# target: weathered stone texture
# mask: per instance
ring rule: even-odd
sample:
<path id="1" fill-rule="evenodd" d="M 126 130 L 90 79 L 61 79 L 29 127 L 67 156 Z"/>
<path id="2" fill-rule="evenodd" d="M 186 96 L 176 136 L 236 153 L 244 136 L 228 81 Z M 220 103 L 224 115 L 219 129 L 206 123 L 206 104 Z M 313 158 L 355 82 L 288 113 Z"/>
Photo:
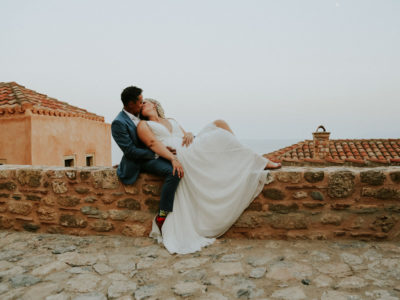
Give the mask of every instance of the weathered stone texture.
<path id="1" fill-rule="evenodd" d="M 47 207 L 40 207 L 37 211 L 37 213 L 39 220 L 49 222 L 56 221 L 57 217 L 57 213 L 55 209 Z"/>
<path id="2" fill-rule="evenodd" d="M 289 229 L 287 230 L 296 229 L 307 229 L 308 227 L 307 221 L 302 214 L 289 214 L 287 215 L 280 215 L 282 216 L 276 215 L 272 216 L 270 223 L 270 227 L 277 229 Z"/>
<path id="3" fill-rule="evenodd" d="M 161 194 L 161 187 L 158 183 L 158 185 L 152 184 L 144 184 L 142 188 L 143 192 L 146 194 L 150 194 L 154 196 L 160 196 Z"/>
<path id="4" fill-rule="evenodd" d="M 344 198 L 350 196 L 354 191 L 354 184 L 355 186 L 354 180 L 355 176 L 353 172 L 345 170 L 343 171 L 338 171 L 331 174 L 330 174 L 329 178 L 328 187 L 328 195 L 333 198 Z"/>
<path id="5" fill-rule="evenodd" d="M 26 202 L 14 201 L 10 201 L 9 204 L 8 208 L 10 213 L 23 215 L 25 216 L 30 214 L 32 210 L 33 207 L 31 203 Z"/>
<path id="6" fill-rule="evenodd" d="M 96 220 L 95 222 L 91 223 L 90 228 L 95 231 L 100 232 L 106 232 L 111 231 L 114 227 L 112 223 L 104 220 Z"/>
<path id="7" fill-rule="evenodd" d="M 42 175 L 42 170 L 32 169 L 18 169 L 16 173 L 17 178 L 18 182 L 22 185 L 27 185 L 31 187 L 40 187 L 41 183 Z"/>
<path id="8" fill-rule="evenodd" d="M 286 183 L 299 183 L 301 180 L 302 175 L 301 172 L 276 172 L 278 173 L 277 176 L 278 181 Z"/>
<path id="9" fill-rule="evenodd" d="M 272 203 L 270 204 L 269 205 L 269 209 L 270 211 L 282 214 L 287 214 L 287 213 L 296 211 L 300 208 L 299 207 L 297 203 L 285 204 L 276 204 Z"/>
<path id="10" fill-rule="evenodd" d="M 400 188 L 398 184 L 399 168 L 359 169 L 353 168 L 346 170 L 340 167 L 332 167 L 325 169 L 308 167 L 304 173 L 299 167 L 270 171 L 276 180 L 266 185 L 260 195 L 253 200 L 227 233 L 226 237 L 284 239 L 352 239 L 399 239 L 398 229 L 400 217 Z M 7 176 L 0 178 L 0 228 L 4 229 L 27 230 L 41 232 L 64 233 L 81 235 L 97 233 L 104 235 L 109 234 L 120 234 L 130 236 L 148 236 L 153 219 L 159 207 L 159 201 L 163 178 L 142 173 L 134 185 L 121 185 L 116 176 L 115 169 L 98 168 L 82 169 L 67 168 L 54 169 L 44 168 L 6 170 Z M 0 165 L 0 173 L 4 171 Z"/>
<path id="11" fill-rule="evenodd" d="M 73 207 L 79 204 L 80 203 L 80 199 L 79 197 L 71 196 L 58 196 L 57 201 L 57 202 L 59 205 L 69 207 Z"/>
<path id="12" fill-rule="evenodd" d="M 119 200 L 117 203 L 117 207 L 121 208 L 125 208 L 133 210 L 140 210 L 141 208 L 140 202 L 139 201 L 132 198 L 125 198 L 127 199 Z"/>
<path id="13" fill-rule="evenodd" d="M 395 183 L 400 183 L 400 171 L 394 171 L 396 172 L 391 172 L 390 175 L 391 180 Z"/>
<path id="14" fill-rule="evenodd" d="M 370 185 L 375 185 L 375 186 L 383 184 L 386 178 L 385 174 L 381 171 L 367 170 L 369 171 L 364 171 L 360 172 L 360 176 L 361 180 L 362 183 L 366 183 Z"/>
<path id="15" fill-rule="evenodd" d="M 10 181 L 8 182 L 0 183 L 0 190 L 7 189 L 5 190 L 14 191 L 17 187 L 17 186 L 14 182 Z"/>
<path id="16" fill-rule="evenodd" d="M 117 178 L 116 171 L 113 169 L 109 170 L 94 171 L 92 174 L 94 180 L 94 184 L 95 188 L 111 189 L 115 189 L 118 187 L 119 183 L 118 176 Z"/>
<path id="17" fill-rule="evenodd" d="M 285 198 L 285 194 L 280 190 L 275 188 L 265 188 L 263 192 L 264 196 L 267 198 L 275 200 L 283 200 Z"/>
<path id="18" fill-rule="evenodd" d="M 314 172 L 312 171 L 308 171 L 304 173 L 304 176 L 305 180 L 311 183 L 314 183 L 322 181 L 324 178 L 324 172 L 322 171 L 318 171 Z"/>
<path id="19" fill-rule="evenodd" d="M 87 221 L 83 218 L 79 216 L 63 214 L 63 215 L 60 216 L 60 225 L 67 227 L 78 228 L 85 228 L 87 225 Z"/>

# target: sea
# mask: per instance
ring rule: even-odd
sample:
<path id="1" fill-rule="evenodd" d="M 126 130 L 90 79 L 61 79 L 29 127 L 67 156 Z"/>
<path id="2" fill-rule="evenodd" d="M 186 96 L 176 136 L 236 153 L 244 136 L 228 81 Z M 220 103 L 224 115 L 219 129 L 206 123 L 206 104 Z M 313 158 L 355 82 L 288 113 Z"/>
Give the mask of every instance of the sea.
<path id="1" fill-rule="evenodd" d="M 244 145 L 250 148 L 255 152 L 261 154 L 266 154 L 283 148 L 297 143 L 303 140 L 301 139 L 249 139 L 245 139 L 239 138 L 240 142 Z"/>

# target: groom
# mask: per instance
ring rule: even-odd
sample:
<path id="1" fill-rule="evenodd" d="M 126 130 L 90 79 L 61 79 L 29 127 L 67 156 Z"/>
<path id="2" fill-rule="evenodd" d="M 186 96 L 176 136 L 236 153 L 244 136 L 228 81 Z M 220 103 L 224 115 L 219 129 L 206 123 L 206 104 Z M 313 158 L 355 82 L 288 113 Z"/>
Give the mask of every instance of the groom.
<path id="1" fill-rule="evenodd" d="M 112 135 L 115 141 L 123 152 L 123 156 L 117 170 L 117 175 L 124 184 L 132 184 L 136 181 L 140 171 L 163 176 L 166 178 L 162 188 L 158 215 L 155 221 L 160 229 L 168 213 L 172 211 L 175 192 L 180 180 L 177 174 L 173 175 L 173 168 L 169 161 L 158 157 L 155 153 L 146 147 L 139 139 L 137 133 L 137 126 L 140 120 L 139 116 L 143 103 L 142 90 L 137 87 L 131 86 L 124 89 L 121 94 L 121 98 L 123 105 L 123 109 L 114 120 L 111 125 Z"/>

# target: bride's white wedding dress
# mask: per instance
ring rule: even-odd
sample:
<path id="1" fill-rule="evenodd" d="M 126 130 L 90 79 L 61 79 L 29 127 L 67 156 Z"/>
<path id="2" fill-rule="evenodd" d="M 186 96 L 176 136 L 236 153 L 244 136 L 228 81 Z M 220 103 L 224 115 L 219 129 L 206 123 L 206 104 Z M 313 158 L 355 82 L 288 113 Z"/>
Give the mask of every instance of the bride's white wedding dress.
<path id="1" fill-rule="evenodd" d="M 268 171 L 264 170 L 268 160 L 255 153 L 250 149 L 242 145 L 234 135 L 227 131 L 216 126 L 212 123 L 203 128 L 189 147 L 182 146 L 183 133 L 178 123 L 174 119 L 169 119 L 172 126 L 172 133 L 162 124 L 152 121 L 147 121 L 154 134 L 165 145 L 177 149 L 177 156 L 184 169 L 184 176 L 181 180 L 176 191 L 173 208 L 173 212 L 169 213 L 162 227 L 162 237 L 154 220 L 150 236 L 161 241 L 169 252 L 183 254 L 199 251 L 203 247 L 214 242 L 216 237 L 220 236 L 228 230 L 252 201 L 261 191 L 266 181 Z"/>

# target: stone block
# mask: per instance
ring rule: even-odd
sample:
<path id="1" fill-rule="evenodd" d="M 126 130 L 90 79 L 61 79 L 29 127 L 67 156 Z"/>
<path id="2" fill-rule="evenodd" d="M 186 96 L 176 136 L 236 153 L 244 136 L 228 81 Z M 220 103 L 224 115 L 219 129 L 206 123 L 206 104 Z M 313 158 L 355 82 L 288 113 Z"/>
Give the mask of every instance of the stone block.
<path id="1" fill-rule="evenodd" d="M 112 223 L 108 221 L 102 220 L 96 220 L 96 221 L 90 224 L 90 228 L 95 231 L 100 232 L 108 232 L 112 230 L 113 230 L 114 227 Z"/>
<path id="2" fill-rule="evenodd" d="M 115 169 L 108 169 L 110 170 L 93 171 L 92 175 L 94 179 L 94 187 L 96 188 L 111 189 L 116 189 L 119 185 L 119 180 Z"/>
<path id="3" fill-rule="evenodd" d="M 396 190 L 391 188 L 387 188 L 383 187 L 376 191 L 376 197 L 379 199 L 387 200 L 388 199 L 400 199 L 400 192 Z"/>
<path id="4" fill-rule="evenodd" d="M 299 192 L 295 192 L 293 195 L 293 198 L 296 199 L 303 199 L 308 197 L 308 196 L 307 192 L 303 191 L 297 191 Z"/>
<path id="5" fill-rule="evenodd" d="M 307 208 L 312 208 L 310 209 L 319 208 L 325 206 L 325 203 L 317 202 L 306 202 L 302 203 L 303 206 Z"/>
<path id="6" fill-rule="evenodd" d="M 148 209 L 149 212 L 156 213 L 158 211 L 159 207 L 160 200 L 152 198 L 148 198 L 147 200 L 146 198 L 145 204 L 147 205 Z"/>
<path id="7" fill-rule="evenodd" d="M 16 173 L 17 178 L 18 182 L 22 185 L 27 185 L 31 187 L 40 187 L 41 183 L 42 175 L 42 170 L 40 169 L 18 169 Z"/>
<path id="8" fill-rule="evenodd" d="M 256 201 L 254 201 L 248 206 L 247 210 L 252 211 L 261 211 L 263 210 L 263 206 L 260 202 Z"/>
<path id="9" fill-rule="evenodd" d="M 344 171 L 337 171 L 330 174 L 328 182 L 328 195 L 333 198 L 344 198 L 350 196 L 354 191 L 354 187 L 355 183 L 354 182 L 355 176 L 353 172 L 346 170 L 342 170 Z"/>
<path id="10" fill-rule="evenodd" d="M 17 186 L 14 182 L 10 181 L 9 182 L 1 183 L 0 184 L 0 190 L 5 189 L 5 190 L 14 191 L 17 187 Z"/>
<path id="11" fill-rule="evenodd" d="M 93 203 L 97 201 L 97 198 L 92 196 L 87 196 L 89 197 L 84 198 L 84 202 L 87 203 Z"/>
<path id="12" fill-rule="evenodd" d="M 363 187 L 361 191 L 361 195 L 367 197 L 375 197 L 377 193 L 377 191 L 373 188 L 367 187 Z"/>
<path id="13" fill-rule="evenodd" d="M 39 209 L 38 207 L 37 213 L 39 220 L 49 222 L 56 221 L 57 217 L 57 213 L 56 210 L 48 207 L 40 207 Z"/>
<path id="14" fill-rule="evenodd" d="M 396 216 L 391 216 L 384 215 L 376 218 L 372 224 L 371 223 L 370 228 L 376 231 L 381 231 L 386 233 L 390 231 L 396 224 L 398 222 L 398 218 L 394 217 Z"/>
<path id="15" fill-rule="evenodd" d="M 329 213 L 322 215 L 320 220 L 321 222 L 321 223 L 326 225 L 328 224 L 338 226 L 342 223 L 342 218 L 340 215 L 334 214 L 330 214 Z"/>
<path id="16" fill-rule="evenodd" d="M 84 181 L 82 182 L 89 180 L 91 176 L 91 172 L 89 171 L 81 171 L 79 172 L 79 176 L 81 180 L 82 181 Z"/>
<path id="17" fill-rule="evenodd" d="M 25 223 L 24 222 L 23 227 L 26 231 L 33 232 L 35 232 L 39 230 L 40 228 L 41 227 L 37 224 L 31 223 Z"/>
<path id="18" fill-rule="evenodd" d="M 375 185 L 373 186 L 381 185 L 383 184 L 386 178 L 385 174 L 381 171 L 369 170 L 368 171 L 364 171 L 360 172 L 360 178 L 362 183 L 366 183 L 370 185 Z"/>
<path id="19" fill-rule="evenodd" d="M 147 229 L 144 225 L 140 224 L 126 224 L 123 226 L 122 233 L 123 235 L 127 236 L 138 237 L 142 237 L 147 235 Z"/>
<path id="20" fill-rule="evenodd" d="M 42 198 L 40 196 L 34 195 L 26 195 L 26 199 L 32 201 L 40 201 Z"/>
<path id="21" fill-rule="evenodd" d="M 302 173 L 301 172 L 289 171 L 278 171 L 280 172 L 276 172 L 276 177 L 278 180 L 278 181 L 286 183 L 298 183 L 300 182 L 302 177 Z"/>
<path id="22" fill-rule="evenodd" d="M 112 220 L 120 221 L 124 221 L 128 218 L 130 211 L 126 210 L 109 210 L 109 215 Z"/>
<path id="23" fill-rule="evenodd" d="M 76 187 L 75 190 L 78 194 L 88 194 L 90 191 L 88 188 L 82 187 Z"/>
<path id="24" fill-rule="evenodd" d="M 79 204 L 81 199 L 75 196 L 59 196 L 57 199 L 57 203 L 62 206 L 71 207 L 73 207 Z"/>
<path id="25" fill-rule="evenodd" d="M 324 197 L 321 192 L 317 191 L 312 191 L 310 194 L 311 198 L 315 200 L 322 201 L 324 200 Z"/>
<path id="26" fill-rule="evenodd" d="M 142 187 L 142 189 L 143 193 L 148 194 L 150 194 L 154 196 L 160 196 L 161 194 L 161 190 L 162 186 L 161 185 L 151 184 L 144 184 Z"/>
<path id="27" fill-rule="evenodd" d="M 141 208 L 140 202 L 139 201 L 132 198 L 128 198 L 120 200 L 117 203 L 117 207 L 121 208 L 125 208 L 133 210 L 140 210 Z"/>
<path id="28" fill-rule="evenodd" d="M 76 175 L 77 171 L 75 170 L 69 170 L 65 171 L 65 174 L 67 178 L 71 180 L 75 180 L 76 179 Z"/>
<path id="29" fill-rule="evenodd" d="M 391 172 L 390 175 L 391 180 L 395 183 L 400 183 L 400 171 L 393 171 L 395 172 Z"/>
<path id="30" fill-rule="evenodd" d="M 9 175 L 8 176 L 8 171 L 6 170 L 0 170 L 0 179 L 7 179 Z"/>
<path id="31" fill-rule="evenodd" d="M 64 181 L 58 180 L 54 180 L 52 183 L 52 188 L 54 192 L 54 193 L 59 194 L 66 193 L 68 190 L 68 188 Z"/>
<path id="32" fill-rule="evenodd" d="M 308 171 L 304 173 L 304 177 L 307 182 L 314 183 L 322 181 L 324 178 L 324 172 L 322 171 Z"/>
<path id="33" fill-rule="evenodd" d="M 0 216 L 0 229 L 8 229 L 12 228 L 14 224 L 14 220 L 6 216 Z"/>
<path id="34" fill-rule="evenodd" d="M 267 198 L 275 200 L 282 200 L 285 198 L 285 194 L 280 190 L 275 188 L 265 188 L 263 191 L 263 195 Z"/>
<path id="35" fill-rule="evenodd" d="M 31 203 L 26 202 L 14 201 L 10 201 L 9 204 L 8 209 L 10 213 L 23 215 L 25 216 L 30 214 L 32 210 L 33 207 Z"/>
<path id="36" fill-rule="evenodd" d="M 269 205 L 269 209 L 270 211 L 282 214 L 286 214 L 292 212 L 297 211 L 299 207 L 297 203 L 285 204 L 276 204 L 270 203 Z"/>
<path id="37" fill-rule="evenodd" d="M 273 215 L 270 220 L 270 226 L 275 229 L 285 229 L 289 230 L 296 229 L 307 229 L 308 225 L 304 217 L 304 215 L 300 214 L 288 214 L 286 215 Z"/>
<path id="38" fill-rule="evenodd" d="M 99 215 L 100 213 L 99 209 L 97 207 L 89 206 L 83 206 L 85 207 L 81 207 L 81 212 L 86 215 Z"/>
<path id="39" fill-rule="evenodd" d="M 137 195 L 139 192 L 138 188 L 133 185 L 125 185 L 123 184 L 124 189 L 126 193 L 133 195 Z"/>
<path id="40" fill-rule="evenodd" d="M 79 216 L 63 214 L 60 217 L 59 223 L 61 226 L 75 228 L 85 228 L 87 225 L 87 220 Z"/>

